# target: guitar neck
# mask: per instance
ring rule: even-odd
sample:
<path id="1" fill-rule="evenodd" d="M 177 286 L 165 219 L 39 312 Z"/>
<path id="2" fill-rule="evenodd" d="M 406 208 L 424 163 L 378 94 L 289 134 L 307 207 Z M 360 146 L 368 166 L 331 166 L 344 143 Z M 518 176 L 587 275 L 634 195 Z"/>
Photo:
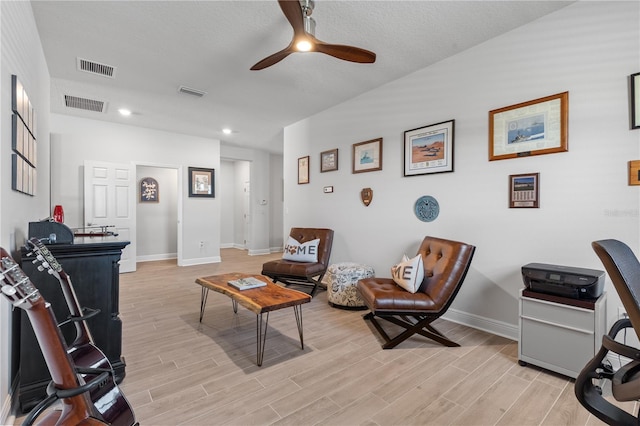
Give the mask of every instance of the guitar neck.
<path id="1" fill-rule="evenodd" d="M 72 317 L 79 318 L 83 316 L 83 313 L 79 303 L 72 283 L 69 277 L 66 274 L 58 279 L 66 302 L 69 310 Z M 74 321 L 76 329 L 76 338 L 71 346 L 77 346 L 94 342 L 94 341 L 85 319 Z"/>
<path id="2" fill-rule="evenodd" d="M 36 256 L 34 263 L 38 262 L 42 265 L 37 269 L 42 270 L 46 269 L 50 274 L 55 276 L 59 283 L 71 316 L 71 320 L 74 322 L 76 329 L 76 337 L 72 345 L 74 347 L 94 342 L 88 326 L 85 320 L 79 318 L 83 318 L 83 312 L 75 292 L 71 279 L 63 269 L 61 265 L 44 244 L 38 238 L 31 238 L 27 243 L 33 251 Z"/>

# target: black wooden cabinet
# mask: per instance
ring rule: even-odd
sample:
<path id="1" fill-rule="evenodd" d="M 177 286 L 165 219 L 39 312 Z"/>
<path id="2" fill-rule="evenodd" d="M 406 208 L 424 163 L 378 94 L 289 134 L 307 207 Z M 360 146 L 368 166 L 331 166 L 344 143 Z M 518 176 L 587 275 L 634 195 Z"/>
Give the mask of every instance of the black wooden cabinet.
<path id="1" fill-rule="evenodd" d="M 121 356 L 122 338 L 122 325 L 119 315 L 119 262 L 123 248 L 130 242 L 117 240 L 113 237 L 93 237 L 91 238 L 76 238 L 73 244 L 55 244 L 46 246 L 71 278 L 79 303 L 82 307 L 101 310 L 98 314 L 86 321 L 92 334 L 96 346 L 104 352 L 115 371 L 118 383 L 125 377 L 125 363 Z M 20 324 L 20 355 L 19 366 L 20 372 L 19 401 L 22 412 L 28 411 L 46 397 L 46 387 L 51 378 L 38 343 L 27 315 L 22 310 Z M 31 263 L 36 258 L 24 247 L 22 252 L 21 266 L 47 302 L 51 304 L 58 323 L 65 321 L 70 314 L 58 280 L 53 276 L 37 270 L 38 264 Z M 70 323 L 60 327 L 68 346 L 75 338 L 75 326 Z"/>

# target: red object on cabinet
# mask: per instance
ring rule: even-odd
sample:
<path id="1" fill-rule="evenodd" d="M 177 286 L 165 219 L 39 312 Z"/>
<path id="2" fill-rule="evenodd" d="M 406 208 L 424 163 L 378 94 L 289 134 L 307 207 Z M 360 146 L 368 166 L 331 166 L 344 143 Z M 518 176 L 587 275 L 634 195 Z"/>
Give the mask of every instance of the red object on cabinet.
<path id="1" fill-rule="evenodd" d="M 62 206 L 57 204 L 54 208 L 53 213 L 53 218 L 55 222 L 62 223 L 64 222 L 64 211 Z"/>

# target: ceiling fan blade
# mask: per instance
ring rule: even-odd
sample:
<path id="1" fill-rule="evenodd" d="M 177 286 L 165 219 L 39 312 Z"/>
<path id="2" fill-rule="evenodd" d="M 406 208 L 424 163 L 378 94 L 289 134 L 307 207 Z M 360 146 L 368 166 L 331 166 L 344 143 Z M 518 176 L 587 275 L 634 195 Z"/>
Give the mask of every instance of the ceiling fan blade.
<path id="1" fill-rule="evenodd" d="M 290 46 L 263 59 L 251 67 L 250 70 L 261 70 L 268 67 L 273 65 L 279 62 L 285 58 L 289 55 L 295 51 Z"/>
<path id="2" fill-rule="evenodd" d="M 289 22 L 292 27 L 294 31 L 294 35 L 297 36 L 305 33 L 302 10 L 301 5 L 299 0 L 277 0 L 283 13 Z"/>
<path id="3" fill-rule="evenodd" d="M 316 39 L 315 46 L 316 51 L 347 61 L 361 63 L 374 63 L 376 59 L 376 54 L 368 50 L 346 45 L 329 44 Z"/>

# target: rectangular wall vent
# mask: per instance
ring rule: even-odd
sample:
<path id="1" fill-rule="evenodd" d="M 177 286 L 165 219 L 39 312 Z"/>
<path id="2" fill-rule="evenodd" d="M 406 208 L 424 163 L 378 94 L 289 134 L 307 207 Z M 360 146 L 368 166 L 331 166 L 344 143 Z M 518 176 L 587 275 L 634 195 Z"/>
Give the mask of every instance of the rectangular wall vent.
<path id="1" fill-rule="evenodd" d="M 80 109 L 89 111 L 98 112 L 104 112 L 106 105 L 106 103 L 102 101 L 83 98 L 68 95 L 64 95 L 65 105 L 67 107 Z"/>
<path id="2" fill-rule="evenodd" d="M 184 86 L 180 86 L 179 88 L 179 92 L 181 93 L 199 97 L 202 97 L 207 94 L 207 92 L 196 89 L 191 88 Z"/>
<path id="3" fill-rule="evenodd" d="M 116 67 L 87 60 L 81 58 L 77 58 L 77 64 L 78 70 L 107 77 L 111 78 L 115 78 Z"/>

